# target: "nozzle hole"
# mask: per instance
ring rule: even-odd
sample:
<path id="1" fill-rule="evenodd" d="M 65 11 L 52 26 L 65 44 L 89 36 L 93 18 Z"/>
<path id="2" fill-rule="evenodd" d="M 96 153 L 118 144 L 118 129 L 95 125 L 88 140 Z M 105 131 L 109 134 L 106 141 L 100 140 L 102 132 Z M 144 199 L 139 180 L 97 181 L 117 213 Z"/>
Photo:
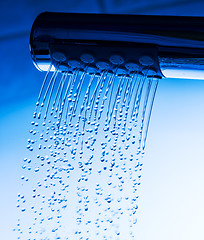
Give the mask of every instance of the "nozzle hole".
<path id="1" fill-rule="evenodd" d="M 154 64 L 154 59 L 153 61 L 152 57 L 145 55 L 147 56 L 143 56 L 139 58 L 139 61 L 141 65 L 146 66 L 150 66 Z"/>
<path id="2" fill-rule="evenodd" d="M 97 62 L 96 65 L 100 70 L 104 70 L 109 68 L 109 64 L 108 63 L 104 61 L 99 61 L 101 62 Z"/>
<path id="3" fill-rule="evenodd" d="M 82 60 L 80 61 L 84 61 L 83 62 L 88 64 L 93 63 L 95 59 L 94 58 L 91 54 L 84 54 L 82 55 L 81 55 L 80 59 Z"/>
<path id="4" fill-rule="evenodd" d="M 131 72 L 135 71 L 134 72 L 137 71 L 138 71 L 139 67 L 138 64 L 134 63 L 130 62 L 132 63 L 129 63 L 125 64 L 126 69 L 130 71 Z"/>
<path id="5" fill-rule="evenodd" d="M 112 57 L 111 55 L 109 59 L 112 64 L 116 65 L 120 65 L 124 63 L 124 60 L 121 56 L 117 55 L 112 55 Z"/>
<path id="6" fill-rule="evenodd" d="M 76 60 L 69 60 L 68 63 L 69 66 L 74 69 L 77 68 L 81 67 L 80 66 L 80 62 Z"/>
<path id="7" fill-rule="evenodd" d="M 52 57 L 55 61 L 60 62 L 64 62 L 66 60 L 66 56 L 64 54 L 60 52 L 54 52 L 52 55 Z"/>

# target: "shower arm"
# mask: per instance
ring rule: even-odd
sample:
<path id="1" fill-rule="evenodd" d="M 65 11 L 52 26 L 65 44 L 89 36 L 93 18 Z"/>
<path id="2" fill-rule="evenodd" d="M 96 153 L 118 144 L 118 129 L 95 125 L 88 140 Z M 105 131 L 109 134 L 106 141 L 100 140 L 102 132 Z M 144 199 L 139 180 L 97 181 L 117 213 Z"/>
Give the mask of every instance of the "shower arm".
<path id="1" fill-rule="evenodd" d="M 126 60 L 133 59 L 131 53 L 134 48 L 134 55 L 148 55 L 152 57 L 156 63 L 154 67 L 159 75 L 166 77 L 179 77 L 204 79 L 204 19 L 200 17 L 157 16 L 133 15 L 93 14 L 69 13 L 52 13 L 46 12 L 39 15 L 36 19 L 32 27 L 30 38 L 30 49 L 33 61 L 38 69 L 47 71 L 51 62 L 55 63 L 53 56 L 53 52 L 63 52 L 67 45 L 69 49 L 65 51 L 65 55 L 71 55 L 74 59 L 74 55 L 70 50 L 72 46 L 77 48 L 82 47 L 90 49 L 98 46 L 101 50 L 97 53 L 101 58 L 105 58 L 103 51 L 108 48 L 112 48 L 116 52 L 122 51 L 122 55 L 130 57 Z"/>

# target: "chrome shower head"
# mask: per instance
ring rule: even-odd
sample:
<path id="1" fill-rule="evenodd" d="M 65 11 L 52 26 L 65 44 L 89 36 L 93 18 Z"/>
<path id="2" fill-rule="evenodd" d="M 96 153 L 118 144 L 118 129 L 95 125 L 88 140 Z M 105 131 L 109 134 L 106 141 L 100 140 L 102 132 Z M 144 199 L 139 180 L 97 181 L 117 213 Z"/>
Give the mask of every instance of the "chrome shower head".
<path id="1" fill-rule="evenodd" d="M 42 71 L 47 71 L 52 62 L 52 71 L 60 63 L 62 70 L 67 67 L 71 69 L 76 68 L 84 68 L 87 64 L 91 67 L 95 67 L 99 69 L 108 68 L 110 69 L 117 66 L 121 69 L 129 71 L 142 71 L 146 68 L 149 68 L 149 75 L 153 74 L 159 77 L 172 77 L 200 79 L 204 79 L 204 22 L 202 17 L 187 17 L 153 16 L 122 15 L 102 14 L 88 14 L 66 13 L 50 13 L 46 12 L 39 15 L 36 19 L 33 25 L 30 37 L 30 49 L 33 61 L 37 68 Z"/>

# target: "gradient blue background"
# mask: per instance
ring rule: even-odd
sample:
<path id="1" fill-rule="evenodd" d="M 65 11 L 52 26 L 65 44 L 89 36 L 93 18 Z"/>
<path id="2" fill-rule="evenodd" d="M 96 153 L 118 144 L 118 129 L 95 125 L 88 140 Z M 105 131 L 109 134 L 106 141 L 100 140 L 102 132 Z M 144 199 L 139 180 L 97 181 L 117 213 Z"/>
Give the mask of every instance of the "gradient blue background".
<path id="1" fill-rule="evenodd" d="M 194 80 L 164 79 L 160 81 L 152 114 L 147 142 L 140 198 L 137 228 L 138 232 L 137 240 L 195 240 L 204 240 L 204 219 L 204 142 L 204 82 Z M 193 0 L 154 0 L 81 0 L 53 1 L 23 0 L 19 1 L 3 0 L 0 10 L 0 64 L 1 68 L 0 83 L 0 188 L 1 192 L 0 201 L 0 240 L 12 240 L 16 238 L 11 229 L 15 226 L 17 217 L 16 200 L 20 182 L 22 159 L 27 155 L 26 142 L 34 107 L 44 74 L 37 71 L 32 63 L 29 52 L 29 32 L 33 21 L 38 14 L 43 11 L 87 12 L 106 13 L 164 14 L 173 15 L 203 16 L 204 2 Z"/>

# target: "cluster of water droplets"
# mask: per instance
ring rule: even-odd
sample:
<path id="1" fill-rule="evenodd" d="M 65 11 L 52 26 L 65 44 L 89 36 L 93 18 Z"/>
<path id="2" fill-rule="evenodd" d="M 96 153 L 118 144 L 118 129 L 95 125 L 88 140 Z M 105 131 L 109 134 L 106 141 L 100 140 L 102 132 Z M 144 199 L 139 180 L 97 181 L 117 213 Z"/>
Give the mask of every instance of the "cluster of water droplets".
<path id="1" fill-rule="evenodd" d="M 88 66 L 83 69 L 57 68 L 52 74 L 49 69 L 46 75 L 41 89 L 34 114 L 27 147 L 29 151 L 29 157 L 23 160 L 23 173 L 22 178 L 24 194 L 18 193 L 17 206 L 20 212 L 17 226 L 15 230 L 18 234 L 18 239 L 104 239 L 135 239 L 134 227 L 137 221 L 138 197 L 138 190 L 141 180 L 142 161 L 152 107 L 158 82 L 158 78 L 147 73 L 151 71 L 147 68 L 134 71 L 121 70 L 117 65 L 113 70 L 97 69 Z"/>

